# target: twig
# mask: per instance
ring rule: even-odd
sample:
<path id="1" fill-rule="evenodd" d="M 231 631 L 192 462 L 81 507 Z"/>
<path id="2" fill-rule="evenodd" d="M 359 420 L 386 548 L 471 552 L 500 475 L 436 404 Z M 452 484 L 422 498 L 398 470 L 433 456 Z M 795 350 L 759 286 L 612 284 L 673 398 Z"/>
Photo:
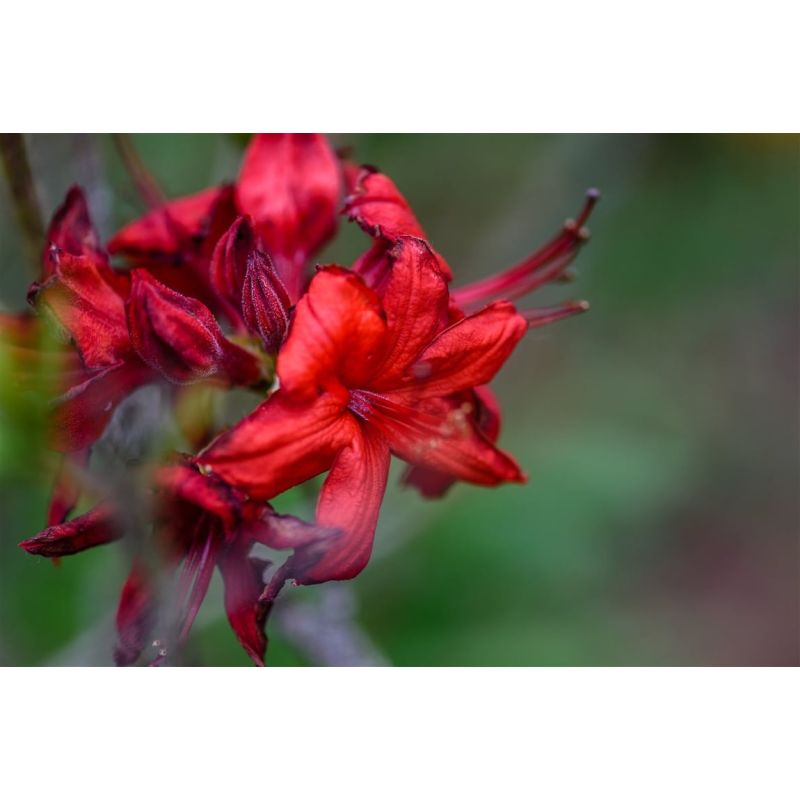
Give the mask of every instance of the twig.
<path id="1" fill-rule="evenodd" d="M 5 133 L 0 135 L 0 153 L 6 173 L 22 234 L 25 250 L 35 271 L 37 272 L 44 243 L 44 229 L 41 212 L 36 194 L 33 178 L 23 134 Z"/>
<path id="2" fill-rule="evenodd" d="M 145 204 L 153 209 L 165 204 L 167 198 L 152 175 L 148 170 L 135 147 L 130 134 L 116 133 L 111 135 L 123 162 Z"/>

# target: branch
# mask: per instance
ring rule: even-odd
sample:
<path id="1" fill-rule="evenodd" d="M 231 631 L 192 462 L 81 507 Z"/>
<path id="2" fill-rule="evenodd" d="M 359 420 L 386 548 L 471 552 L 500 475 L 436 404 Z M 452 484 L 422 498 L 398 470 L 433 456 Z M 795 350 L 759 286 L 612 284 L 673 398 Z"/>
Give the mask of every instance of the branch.
<path id="1" fill-rule="evenodd" d="M 126 168 L 139 193 L 147 206 L 153 208 L 163 206 L 167 199 L 157 182 L 145 165 L 136 148 L 130 135 L 122 133 L 110 134 Z"/>
<path id="2" fill-rule="evenodd" d="M 37 274 L 44 242 L 44 227 L 24 138 L 23 134 L 5 133 L 0 135 L 0 154 L 5 170 L 22 235 L 25 251 Z"/>

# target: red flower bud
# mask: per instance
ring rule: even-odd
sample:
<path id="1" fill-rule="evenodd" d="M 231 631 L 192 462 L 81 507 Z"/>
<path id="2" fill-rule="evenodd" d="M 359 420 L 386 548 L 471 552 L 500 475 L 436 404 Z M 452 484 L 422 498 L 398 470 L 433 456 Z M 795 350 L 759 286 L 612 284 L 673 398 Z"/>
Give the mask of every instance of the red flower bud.
<path id="1" fill-rule="evenodd" d="M 260 336 L 268 353 L 276 353 L 284 339 L 288 328 L 290 300 L 285 287 L 268 257 L 254 248 L 248 257 L 241 302 L 243 317 L 249 331 Z"/>
<path id="2" fill-rule="evenodd" d="M 210 264 L 210 279 L 212 286 L 221 302 L 226 315 L 234 326 L 242 328 L 241 309 L 242 287 L 244 283 L 248 260 L 255 246 L 255 235 L 249 217 L 239 217 L 222 236 L 215 247 Z"/>
<path id="3" fill-rule="evenodd" d="M 255 356 L 227 341 L 214 317 L 205 305 L 199 301 L 185 296 L 160 283 L 144 270 L 135 270 L 132 274 L 131 294 L 127 306 L 128 324 L 132 343 L 142 360 L 174 383 L 184 383 L 215 376 L 243 384 L 257 383 L 260 378 L 259 364 Z"/>

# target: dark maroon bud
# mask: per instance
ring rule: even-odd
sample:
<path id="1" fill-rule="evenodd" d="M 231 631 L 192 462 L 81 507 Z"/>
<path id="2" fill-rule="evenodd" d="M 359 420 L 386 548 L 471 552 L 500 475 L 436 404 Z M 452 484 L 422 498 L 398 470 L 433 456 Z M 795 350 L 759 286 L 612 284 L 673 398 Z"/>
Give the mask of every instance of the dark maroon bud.
<path id="1" fill-rule="evenodd" d="M 276 354 L 286 335 L 289 319 L 290 300 L 286 289 L 268 257 L 259 251 L 253 250 L 248 259 L 242 294 L 242 310 L 245 323 L 251 333 L 260 336 L 267 352 Z"/>

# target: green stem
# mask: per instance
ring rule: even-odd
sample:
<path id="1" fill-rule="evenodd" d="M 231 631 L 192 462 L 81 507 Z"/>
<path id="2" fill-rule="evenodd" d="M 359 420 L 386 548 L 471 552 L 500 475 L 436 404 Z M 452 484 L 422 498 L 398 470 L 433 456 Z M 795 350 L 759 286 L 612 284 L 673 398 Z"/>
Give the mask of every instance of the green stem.
<path id="1" fill-rule="evenodd" d="M 155 179 L 146 167 L 137 150 L 130 135 L 122 133 L 110 134 L 125 166 L 139 193 L 147 206 L 154 208 L 162 206 L 166 201 L 166 197 Z"/>

